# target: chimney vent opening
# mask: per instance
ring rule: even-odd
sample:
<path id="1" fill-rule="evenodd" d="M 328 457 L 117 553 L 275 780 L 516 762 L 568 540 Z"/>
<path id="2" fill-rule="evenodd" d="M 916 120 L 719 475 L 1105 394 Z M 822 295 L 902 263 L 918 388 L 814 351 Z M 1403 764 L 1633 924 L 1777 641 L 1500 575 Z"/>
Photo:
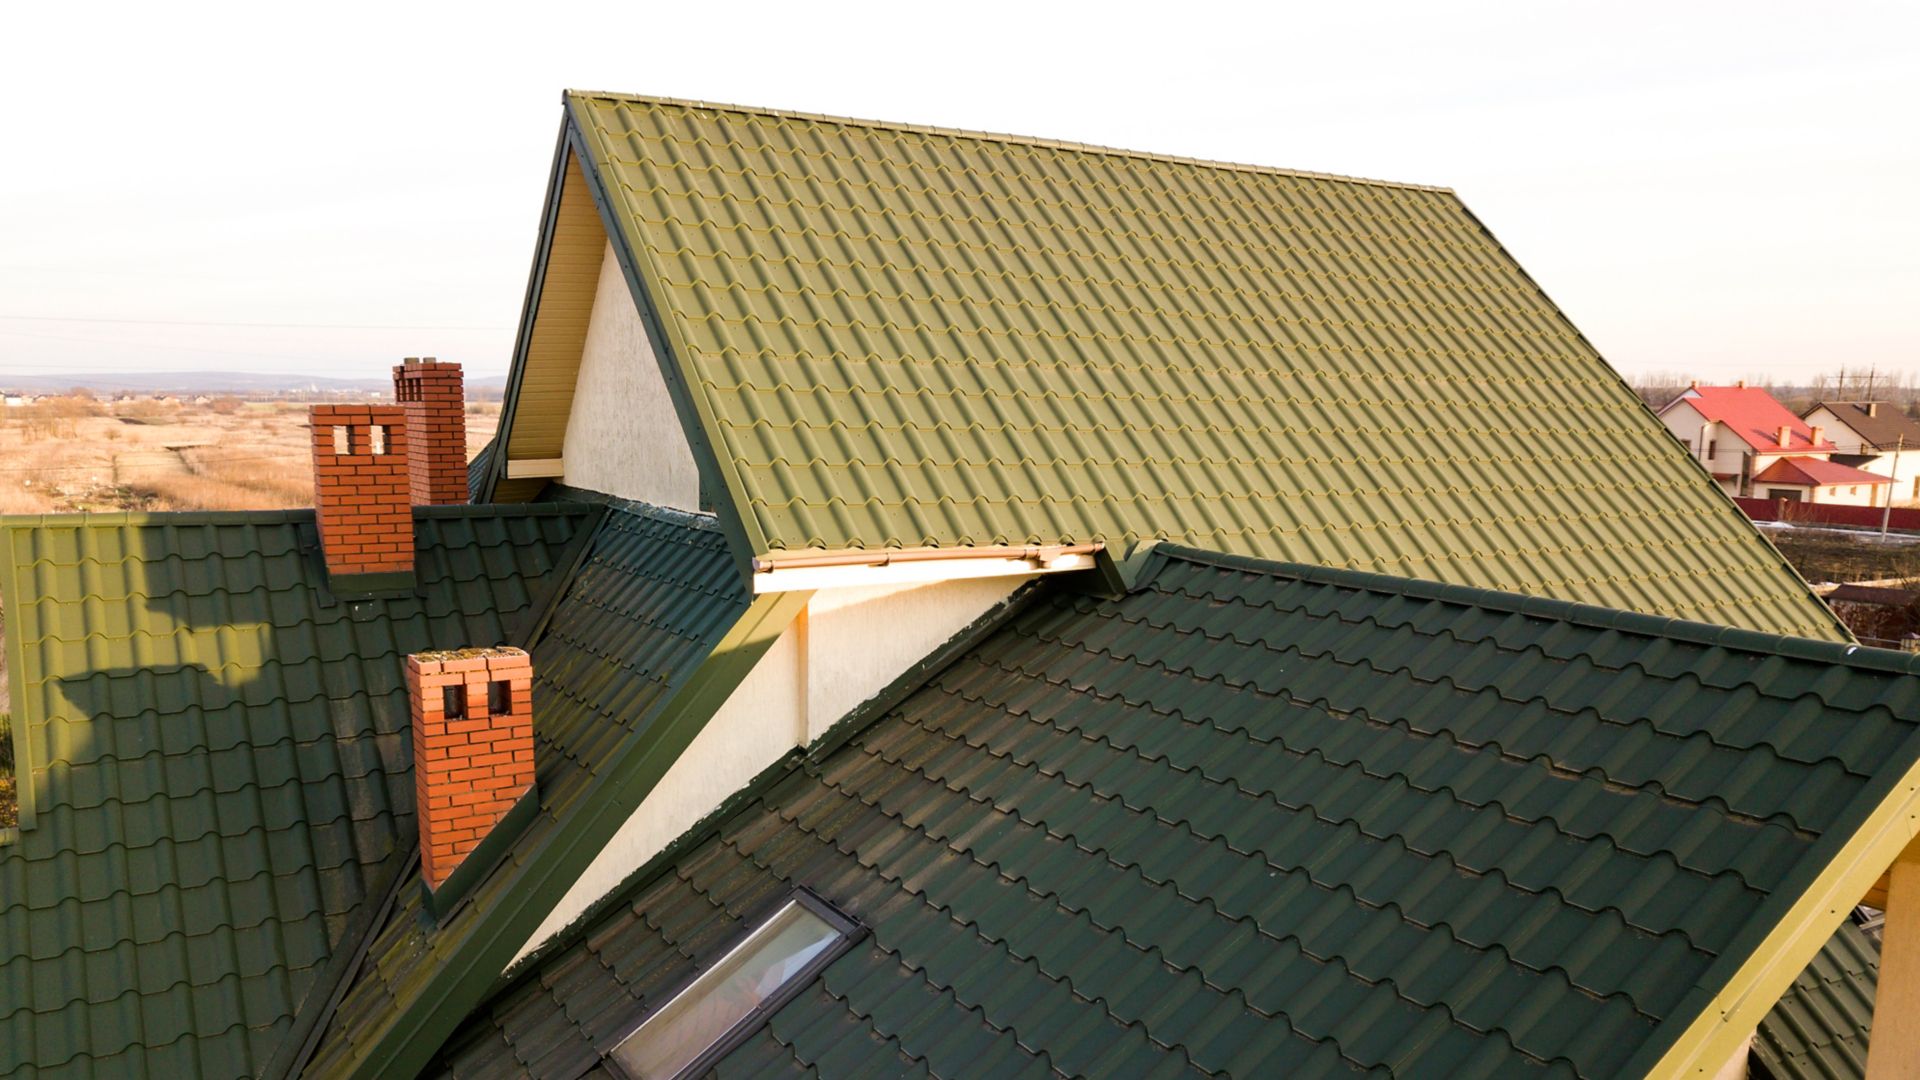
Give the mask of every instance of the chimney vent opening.
<path id="1" fill-rule="evenodd" d="M 393 405 L 314 405 L 309 411 L 313 462 L 316 521 L 330 583 L 336 592 L 373 592 L 411 588 L 414 553 L 413 515 L 408 497 L 407 432 L 404 410 Z"/>

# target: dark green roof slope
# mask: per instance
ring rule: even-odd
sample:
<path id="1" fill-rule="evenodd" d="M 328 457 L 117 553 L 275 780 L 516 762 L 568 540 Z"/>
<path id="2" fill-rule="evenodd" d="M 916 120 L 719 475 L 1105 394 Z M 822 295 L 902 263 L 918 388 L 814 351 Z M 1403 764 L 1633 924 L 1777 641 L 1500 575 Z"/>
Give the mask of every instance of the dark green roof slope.
<path id="1" fill-rule="evenodd" d="M 531 917 L 536 925 L 600 848 L 569 854 L 558 841 L 579 831 L 584 813 L 609 810 L 622 822 L 645 788 L 621 785 L 625 750 L 657 737 L 661 712 L 742 620 L 751 600 L 733 567 L 726 542 L 709 518 L 617 502 L 533 648 L 538 815 L 507 856 L 440 926 L 422 917 L 418 881 L 408 881 L 306 1072 L 332 1078 L 369 1065 L 406 1010 L 465 992 L 455 1020 L 473 1006 L 535 926 L 503 931 L 508 897 L 524 901 L 544 881 L 549 888 Z M 507 953 L 477 978 L 447 977 L 456 960 L 504 944 Z M 552 866 L 562 856 L 574 860 L 565 873 Z"/>
<path id="2" fill-rule="evenodd" d="M 643 303 L 657 317 L 695 445 L 724 484 L 751 556 L 804 550 L 1106 541 L 1118 550 L 1151 535 L 1218 550 L 1537 594 L 1771 631 L 1843 640 L 1839 625 L 1467 208 L 1447 190 L 1195 161 L 1036 140 L 606 94 L 567 95 L 574 140 Z"/>
<path id="3" fill-rule="evenodd" d="M 468 463 L 468 478 L 469 498 L 475 503 L 485 502 L 485 487 L 488 473 L 491 468 L 495 447 L 498 442 L 497 438 L 488 442 Z"/>
<path id="4" fill-rule="evenodd" d="M 1709 1002 L 1919 753 L 1920 666 L 1910 658 L 1467 589 L 1179 551 L 1169 554 L 1138 593 L 1107 602 L 1058 585 L 837 750 L 825 748 L 749 794 L 745 807 L 666 856 L 662 867 L 497 997 L 442 1050 L 441 1066 L 455 1077 L 572 1076 L 595 1063 L 595 1046 L 726 950 L 765 905 L 796 885 L 815 890 L 872 931 L 715 1071 L 720 1075 L 1268 1076 L 1607 1077 L 1643 1074 Z"/>
<path id="5" fill-rule="evenodd" d="M 1879 946 L 1850 920 L 1843 925 L 1758 1027 L 1752 1047 L 1752 1058 L 1772 1080 L 1860 1080 L 1865 1076 L 1869 1032 L 1872 1020 L 1879 964 Z"/>
<path id="6" fill-rule="evenodd" d="M 420 512 L 417 596 L 341 604 L 325 592 L 311 512 L 73 516 L 0 520 L 0 569 L 23 792 L 33 823 L 0 847 L 0 1074 L 51 1077 L 226 1077 L 256 1074 L 276 1052 L 332 955 L 360 931 L 415 833 L 402 655 L 427 648 L 502 641 L 533 606 L 583 519 L 579 507 L 540 506 Z"/>

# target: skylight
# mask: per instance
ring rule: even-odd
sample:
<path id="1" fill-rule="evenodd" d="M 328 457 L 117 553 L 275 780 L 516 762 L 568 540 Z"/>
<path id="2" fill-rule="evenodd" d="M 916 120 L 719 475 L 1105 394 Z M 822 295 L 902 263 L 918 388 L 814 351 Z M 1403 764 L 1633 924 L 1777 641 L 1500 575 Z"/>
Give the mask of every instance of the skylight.
<path id="1" fill-rule="evenodd" d="M 665 1080 L 698 1072 L 740 1043 L 853 941 L 858 926 L 809 893 L 798 892 L 729 951 L 611 1049 L 608 1059 L 633 1080 Z"/>

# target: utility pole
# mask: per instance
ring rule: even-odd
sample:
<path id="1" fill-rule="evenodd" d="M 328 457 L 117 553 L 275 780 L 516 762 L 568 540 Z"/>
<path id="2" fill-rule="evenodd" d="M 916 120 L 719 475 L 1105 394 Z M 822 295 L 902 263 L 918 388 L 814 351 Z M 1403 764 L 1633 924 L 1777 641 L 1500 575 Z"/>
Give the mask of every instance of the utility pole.
<path id="1" fill-rule="evenodd" d="M 1897 440 L 1893 456 L 1890 481 L 1887 487 L 1888 492 L 1883 513 L 1883 519 L 1880 534 L 1883 539 L 1887 536 L 1895 488 L 1898 484 L 1898 465 L 1900 456 L 1904 443 L 1903 433 Z"/>

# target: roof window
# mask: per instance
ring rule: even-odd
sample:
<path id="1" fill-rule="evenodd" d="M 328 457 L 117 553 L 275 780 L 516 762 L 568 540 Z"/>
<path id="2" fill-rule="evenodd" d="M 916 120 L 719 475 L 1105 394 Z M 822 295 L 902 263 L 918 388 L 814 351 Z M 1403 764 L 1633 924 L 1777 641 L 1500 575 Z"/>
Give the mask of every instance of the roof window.
<path id="1" fill-rule="evenodd" d="M 635 1080 L 655 1080 L 696 1075 L 741 1043 L 859 937 L 860 927 L 818 898 L 802 890 L 793 895 L 730 950 L 643 1020 L 608 1052 L 608 1059 L 618 1073 Z"/>

